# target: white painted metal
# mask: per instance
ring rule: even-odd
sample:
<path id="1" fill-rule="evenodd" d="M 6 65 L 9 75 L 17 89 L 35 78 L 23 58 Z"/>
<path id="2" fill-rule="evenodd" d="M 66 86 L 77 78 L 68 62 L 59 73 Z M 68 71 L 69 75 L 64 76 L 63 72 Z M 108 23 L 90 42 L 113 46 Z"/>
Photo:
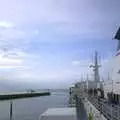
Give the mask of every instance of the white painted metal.
<path id="1" fill-rule="evenodd" d="M 69 108 L 50 108 L 45 112 L 41 115 L 40 116 L 40 120 L 76 120 L 77 119 L 76 116 L 76 108 L 72 107 L 72 108 L 67 107 Z"/>
<path id="2" fill-rule="evenodd" d="M 107 63 L 106 64 L 104 70 L 105 68 L 104 73 L 104 85 L 105 97 L 108 92 L 113 92 L 115 94 L 119 94 L 120 96 L 120 51 L 118 51 L 116 55 Z"/>

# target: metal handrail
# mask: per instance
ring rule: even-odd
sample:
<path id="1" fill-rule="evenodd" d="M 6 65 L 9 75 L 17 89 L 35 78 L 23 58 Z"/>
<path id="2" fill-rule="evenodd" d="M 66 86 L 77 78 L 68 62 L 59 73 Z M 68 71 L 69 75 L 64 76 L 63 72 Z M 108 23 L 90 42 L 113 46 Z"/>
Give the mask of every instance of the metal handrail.
<path id="1" fill-rule="evenodd" d="M 79 99 L 83 100 L 82 99 L 84 100 L 85 96 L 96 108 L 96 110 L 97 108 L 99 112 L 100 110 L 100 112 L 106 119 L 111 120 L 120 120 L 120 104 L 116 105 L 117 104 L 113 104 L 109 102 L 105 99 L 99 98 L 92 95 L 91 96 L 85 92 L 81 89 L 77 89 L 79 90 L 75 90 L 74 92 L 79 98 Z"/>
<path id="2" fill-rule="evenodd" d="M 98 100 L 98 99 L 94 97 L 90 97 L 89 95 L 88 99 L 102 114 L 109 120 L 120 120 L 120 105 L 117 105 L 109 103 L 110 104 L 106 103 L 105 102 L 103 99 Z"/>

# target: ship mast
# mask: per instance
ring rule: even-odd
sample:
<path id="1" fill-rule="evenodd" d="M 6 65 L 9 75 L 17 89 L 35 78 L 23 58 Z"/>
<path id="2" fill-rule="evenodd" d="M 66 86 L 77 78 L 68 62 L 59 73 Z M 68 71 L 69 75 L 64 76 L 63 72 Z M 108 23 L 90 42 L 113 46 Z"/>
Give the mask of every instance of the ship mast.
<path id="1" fill-rule="evenodd" d="M 98 88 L 98 85 L 100 82 L 99 70 L 100 66 L 98 63 L 98 52 L 95 52 L 95 59 L 94 57 L 95 61 L 94 59 L 94 65 L 91 65 L 90 68 L 93 68 L 94 76 L 94 80 L 96 84 L 96 88 Z"/>

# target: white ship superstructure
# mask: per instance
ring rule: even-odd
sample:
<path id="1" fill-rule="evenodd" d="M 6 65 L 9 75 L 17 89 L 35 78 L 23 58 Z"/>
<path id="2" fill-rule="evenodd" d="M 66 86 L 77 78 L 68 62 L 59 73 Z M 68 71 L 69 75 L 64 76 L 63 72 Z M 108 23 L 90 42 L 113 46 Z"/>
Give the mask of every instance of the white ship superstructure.
<path id="1" fill-rule="evenodd" d="M 107 72 L 105 72 L 104 79 L 104 85 L 105 97 L 108 97 L 108 93 L 110 98 L 111 96 L 111 99 L 117 102 L 120 102 L 120 49 L 115 56 L 110 61 L 106 66 L 106 68 L 105 68 Z"/>
<path id="2" fill-rule="evenodd" d="M 110 60 L 109 61 L 106 65 L 104 69 L 104 90 L 105 98 L 106 98 L 110 101 L 117 103 L 120 103 L 120 27 L 116 34 L 115 39 L 119 40 L 118 41 L 118 46 L 117 51 L 113 58 Z"/>

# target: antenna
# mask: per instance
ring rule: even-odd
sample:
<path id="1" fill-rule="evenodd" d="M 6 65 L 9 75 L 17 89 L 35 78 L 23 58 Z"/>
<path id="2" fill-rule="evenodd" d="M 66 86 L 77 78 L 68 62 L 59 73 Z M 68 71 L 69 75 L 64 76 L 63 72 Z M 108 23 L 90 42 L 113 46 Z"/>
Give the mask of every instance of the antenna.
<path id="1" fill-rule="evenodd" d="M 108 71 L 108 82 L 110 79 L 110 75 Z"/>
<path id="2" fill-rule="evenodd" d="M 114 90 L 114 85 L 113 87 L 114 83 L 113 78 L 111 76 L 112 82 L 112 94 Z M 112 69 L 112 75 L 113 73 L 113 67 Z"/>
<path id="3" fill-rule="evenodd" d="M 99 54 L 99 60 L 98 61 L 101 66 L 101 56 Z"/>
<path id="4" fill-rule="evenodd" d="M 87 75 L 86 83 L 87 87 L 87 92 L 88 90 L 88 86 L 89 82 L 88 84 L 89 78 L 88 73 Z"/>
<path id="5" fill-rule="evenodd" d="M 92 52 L 92 64 L 94 61 L 94 57 Z"/>
<path id="6" fill-rule="evenodd" d="M 81 82 L 83 82 L 83 73 L 81 76 Z"/>

